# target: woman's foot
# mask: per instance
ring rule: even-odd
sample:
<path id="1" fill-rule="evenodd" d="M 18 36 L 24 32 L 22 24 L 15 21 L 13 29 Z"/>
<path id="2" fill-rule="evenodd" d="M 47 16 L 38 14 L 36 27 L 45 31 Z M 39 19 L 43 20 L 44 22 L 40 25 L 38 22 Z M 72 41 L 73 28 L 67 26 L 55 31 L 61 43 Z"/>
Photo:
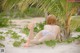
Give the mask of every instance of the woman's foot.
<path id="1" fill-rule="evenodd" d="M 29 47 L 30 43 L 30 40 L 27 40 L 26 45 L 25 43 L 24 47 Z"/>
<path id="2" fill-rule="evenodd" d="M 24 47 L 29 47 L 29 44 L 25 44 Z"/>
<path id="3" fill-rule="evenodd" d="M 28 29 L 33 30 L 31 29 L 35 29 L 34 28 L 35 23 L 29 23 L 28 25 Z"/>

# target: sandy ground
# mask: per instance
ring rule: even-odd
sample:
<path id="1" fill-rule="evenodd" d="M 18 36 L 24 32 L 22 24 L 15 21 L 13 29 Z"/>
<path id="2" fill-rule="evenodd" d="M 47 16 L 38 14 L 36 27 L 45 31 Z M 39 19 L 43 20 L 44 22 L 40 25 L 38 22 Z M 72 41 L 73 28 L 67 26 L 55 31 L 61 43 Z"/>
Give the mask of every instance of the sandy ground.
<path id="1" fill-rule="evenodd" d="M 17 27 L 22 28 L 26 25 L 31 22 L 39 23 L 44 21 L 46 19 L 44 18 L 31 18 L 29 19 L 16 20 L 12 20 L 12 23 L 17 25 Z"/>
<path id="2" fill-rule="evenodd" d="M 46 47 L 45 45 L 41 45 L 28 48 L 20 48 L 8 47 L 6 49 L 6 53 L 80 53 L 80 47 L 74 44 L 70 44 L 66 45 L 57 45 L 53 48 Z"/>
<path id="3" fill-rule="evenodd" d="M 58 44 L 54 47 L 49 47 L 43 44 L 44 45 L 37 45 L 27 48 L 25 48 L 21 46 L 22 47 L 17 47 L 17 48 L 12 46 L 12 43 L 9 41 L 12 40 L 8 37 L 7 36 L 5 41 L 4 42 L 5 46 L 6 45 L 5 49 L 5 53 L 80 53 L 80 45 L 78 45 L 75 43 L 67 44 L 63 44 L 65 43 Z M 33 18 L 31 19 L 17 20 L 12 20 L 13 24 L 16 24 L 16 27 L 12 28 L 0 28 L 0 32 L 1 31 L 5 32 L 10 29 L 16 32 L 23 37 L 27 36 L 26 35 L 22 33 L 20 28 L 22 28 L 28 23 L 33 21 L 40 22 L 44 21 L 46 19 L 42 18 Z M 80 35 L 80 33 L 74 32 L 71 34 L 74 36 Z"/>

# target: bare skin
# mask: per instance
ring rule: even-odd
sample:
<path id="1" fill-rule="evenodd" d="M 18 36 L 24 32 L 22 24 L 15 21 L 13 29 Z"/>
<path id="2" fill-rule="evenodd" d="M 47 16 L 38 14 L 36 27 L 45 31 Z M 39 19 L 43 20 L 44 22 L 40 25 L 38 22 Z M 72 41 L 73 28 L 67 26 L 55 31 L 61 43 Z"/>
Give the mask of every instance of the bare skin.
<path id="1" fill-rule="evenodd" d="M 53 26 L 51 26 L 55 31 L 53 34 L 54 35 L 50 35 L 44 36 L 42 34 L 40 30 L 40 32 L 35 35 L 37 36 L 34 36 L 34 24 L 36 23 L 31 23 L 28 25 L 28 29 L 30 30 L 30 33 L 27 41 L 25 45 L 25 47 L 27 47 L 31 44 L 35 44 L 39 43 L 50 40 L 55 40 L 58 34 L 59 36 L 60 32 L 60 28 L 55 25 Z M 43 30 L 48 30 L 52 31 L 50 28 L 50 26 L 47 26 L 43 28 L 45 29 Z"/>

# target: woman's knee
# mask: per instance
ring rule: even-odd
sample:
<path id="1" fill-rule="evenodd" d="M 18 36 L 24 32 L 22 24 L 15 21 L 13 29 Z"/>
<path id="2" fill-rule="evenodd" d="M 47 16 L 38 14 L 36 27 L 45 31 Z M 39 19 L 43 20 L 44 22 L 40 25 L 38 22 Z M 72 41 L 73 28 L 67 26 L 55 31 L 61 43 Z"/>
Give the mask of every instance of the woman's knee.
<path id="1" fill-rule="evenodd" d="M 38 40 L 40 42 L 44 42 L 46 39 L 43 37 Z"/>
<path id="2" fill-rule="evenodd" d="M 39 38 L 39 42 L 42 42 L 51 40 L 51 37 L 45 36 L 46 37 L 42 37 L 40 40 Z"/>

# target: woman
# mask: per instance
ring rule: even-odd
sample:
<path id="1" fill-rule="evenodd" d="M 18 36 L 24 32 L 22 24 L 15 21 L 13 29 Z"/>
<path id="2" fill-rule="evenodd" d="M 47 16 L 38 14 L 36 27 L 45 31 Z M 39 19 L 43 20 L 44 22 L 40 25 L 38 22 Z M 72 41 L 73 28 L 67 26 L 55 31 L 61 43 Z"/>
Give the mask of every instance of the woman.
<path id="1" fill-rule="evenodd" d="M 30 33 L 27 41 L 25 46 L 27 47 L 28 46 L 33 43 L 35 44 L 40 43 L 45 41 L 54 40 L 59 36 L 60 36 L 60 27 L 57 25 L 56 24 L 57 21 L 55 16 L 53 15 L 49 15 L 46 20 L 46 26 L 45 24 L 43 31 L 42 29 L 39 33 L 38 32 L 34 38 L 34 23 L 30 23 L 28 26 L 28 28 L 30 31 Z"/>

